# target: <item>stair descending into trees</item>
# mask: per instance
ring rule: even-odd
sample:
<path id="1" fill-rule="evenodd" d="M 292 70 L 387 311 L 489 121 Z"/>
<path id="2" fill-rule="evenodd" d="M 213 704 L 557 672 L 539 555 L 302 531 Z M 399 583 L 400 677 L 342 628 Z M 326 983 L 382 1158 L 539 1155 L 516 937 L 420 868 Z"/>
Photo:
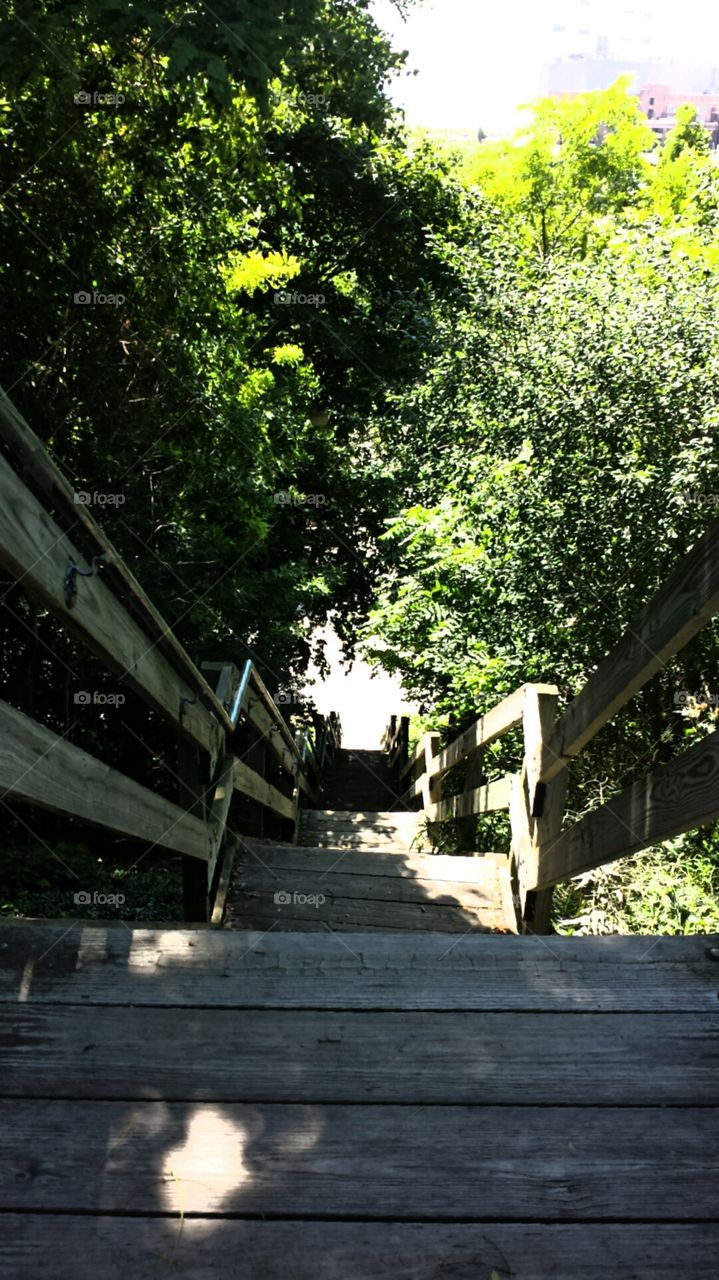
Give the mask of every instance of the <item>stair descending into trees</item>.
<path id="1" fill-rule="evenodd" d="M 226 917 L 230 927 L 248 929 L 371 931 L 486 932 L 512 933 L 517 931 L 508 858 L 499 854 L 452 856 L 433 853 L 422 814 L 407 811 L 397 797 L 397 787 L 381 751 L 341 751 L 325 777 L 321 794 L 327 808 L 301 811 L 297 844 L 272 844 L 255 840 L 241 840 Z"/>

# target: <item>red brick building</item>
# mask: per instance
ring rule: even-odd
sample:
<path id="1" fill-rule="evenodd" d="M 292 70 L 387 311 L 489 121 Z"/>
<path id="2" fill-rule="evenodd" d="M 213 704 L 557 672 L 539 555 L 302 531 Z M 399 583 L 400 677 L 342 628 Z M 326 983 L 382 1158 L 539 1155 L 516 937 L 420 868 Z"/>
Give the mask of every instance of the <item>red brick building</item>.
<path id="1" fill-rule="evenodd" d="M 646 115 L 653 130 L 662 142 L 676 123 L 676 108 L 688 103 L 695 107 L 700 120 L 705 124 L 715 146 L 719 141 L 719 93 L 676 91 L 666 84 L 650 83 L 642 86 L 639 93 L 640 107 Z"/>

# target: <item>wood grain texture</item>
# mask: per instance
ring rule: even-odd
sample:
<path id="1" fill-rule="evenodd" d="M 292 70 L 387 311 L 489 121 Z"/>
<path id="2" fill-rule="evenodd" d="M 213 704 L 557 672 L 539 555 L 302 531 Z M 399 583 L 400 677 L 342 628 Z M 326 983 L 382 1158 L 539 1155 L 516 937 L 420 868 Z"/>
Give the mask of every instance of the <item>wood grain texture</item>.
<path id="1" fill-rule="evenodd" d="M 500 1218 L 520 1220 L 716 1220 L 719 1185 L 719 1108 L 621 1108 L 254 1104 L 26 1100 L 0 1101 L 0 1198 L 5 1209 L 135 1213 L 215 1213 L 291 1217 L 482 1220 Z"/>
<path id="2" fill-rule="evenodd" d="M 91 824 L 132 836 L 145 842 L 167 848 L 207 861 L 209 851 L 208 828 L 202 821 L 89 755 L 5 703 L 0 701 L 0 793 L 52 811 L 77 817 Z"/>
<path id="3" fill-rule="evenodd" d="M 235 759 L 233 767 L 233 779 L 234 787 L 243 794 L 269 808 L 283 817 L 293 819 L 295 815 L 295 807 L 292 799 L 284 795 L 274 786 L 239 759 Z"/>
<path id="4" fill-rule="evenodd" d="M 353 845 L 345 851 L 289 848 L 243 842 L 227 916 L 233 927 L 258 928 L 272 922 L 284 929 L 362 928 L 407 929 L 464 932 L 471 928 L 516 931 L 516 921 L 511 900 L 508 861 L 499 857 L 471 858 L 418 855 L 409 850 L 401 853 L 364 852 Z"/>
<path id="5" fill-rule="evenodd" d="M 479 787 L 473 788 L 461 794 L 429 806 L 427 814 L 430 821 L 438 822 L 477 815 L 491 811 L 505 808 L 509 805 L 512 783 L 511 774 Z"/>
<path id="6" fill-rule="evenodd" d="M 561 718 L 542 755 L 541 779 L 548 780 L 560 770 L 564 759 L 574 757 L 637 691 L 699 632 L 719 609 L 719 521 L 715 521 L 657 592 L 619 642 L 605 658 Z"/>
<path id="7" fill-rule="evenodd" d="M 718 1004 L 719 963 L 708 958 L 707 949 L 719 947 L 719 937 L 658 937 L 543 938 L 470 934 L 458 939 L 439 934 L 408 935 L 380 933 L 358 935 L 154 928 L 116 929 L 84 923 L 76 926 L 4 921 L 0 926 L 0 995 L 4 1001 L 127 1004 L 262 1008 L 496 1010 L 715 1012 Z"/>
<path id="8" fill-rule="evenodd" d="M 335 877 L 331 875 L 321 878 L 294 873 L 278 879 L 272 872 L 237 879 L 227 910 L 227 918 L 232 927 L 262 929 L 272 924 L 286 930 L 348 930 L 425 931 L 463 934 L 472 929 L 502 933 L 516 931 L 515 920 L 506 918 L 499 868 L 489 862 L 485 885 L 423 882 L 407 879 L 391 882 L 389 878 Z"/>
<path id="9" fill-rule="evenodd" d="M 276 845 L 242 838 L 238 866 L 249 868 L 258 863 L 263 863 L 279 873 L 296 871 L 321 875 L 331 871 L 337 876 L 396 877 L 437 881 L 456 881 L 483 884 L 487 874 L 482 865 L 482 857 L 469 855 L 449 855 L 419 852 L 412 848 L 399 853 L 377 852 L 370 857 L 363 851 L 352 848 L 340 851 L 301 845 Z"/>
<path id="10" fill-rule="evenodd" d="M 634 784 L 563 832 L 542 849 L 537 878 L 539 888 L 552 885 L 625 855 L 633 853 L 678 834 L 719 818 L 719 731 L 715 731 L 660 769 Z"/>
<path id="11" fill-rule="evenodd" d="M 0 438 L 19 461 L 31 471 L 33 482 L 62 516 L 65 522 L 81 529 L 84 545 L 91 549 L 91 554 L 104 554 L 107 560 L 106 578 L 126 601 L 129 609 L 170 660 L 175 668 L 200 695 L 201 700 L 225 729 L 231 731 L 233 726 L 225 709 L 118 553 L 109 539 L 94 519 L 86 505 L 77 503 L 73 488 L 51 458 L 40 440 L 0 387 Z"/>
<path id="12" fill-rule="evenodd" d="M 292 733 L 281 714 L 277 705 L 269 692 L 256 667 L 252 666 L 250 678 L 250 687 L 257 695 L 277 727 L 285 744 L 298 763 L 300 763 L 300 755 Z"/>
<path id="13" fill-rule="evenodd" d="M 220 748 L 221 726 L 201 702 L 195 700 L 195 686 L 189 685 L 173 668 L 166 657 L 103 581 L 101 574 L 79 579 L 78 594 L 72 611 L 65 605 L 63 581 L 69 559 L 85 568 L 85 559 L 23 484 L 5 459 L 0 455 L 0 564 L 14 575 L 103 660 L 106 665 L 167 720 L 178 726 L 181 700 L 188 699 L 183 703 L 182 732 L 209 753 L 213 766 Z"/>
<path id="14" fill-rule="evenodd" d="M 239 1102 L 382 1102 L 427 1104 L 524 1105 L 719 1105 L 719 1011 L 688 1014 L 618 1014 L 284 1010 L 186 1009 L 25 1004 L 0 1006 L 0 1094 L 18 1097 L 193 1100 Z"/>
<path id="15" fill-rule="evenodd" d="M 536 692 L 555 696 L 558 692 L 555 685 L 534 684 L 521 686 L 501 702 L 491 709 L 437 755 L 432 762 L 430 777 L 439 778 L 467 755 L 488 745 L 507 732 L 521 724 L 524 711 L 526 691 L 530 688 Z"/>
<path id="16" fill-rule="evenodd" d="M 247 1221 L 226 1219 L 158 1219 L 6 1214 L 6 1233 L 0 1260 L 1 1280 L 90 1280 L 156 1280 L 167 1275 L 182 1280 L 213 1280 L 226 1276 L 244 1280 L 565 1280 L 716 1280 L 716 1259 L 719 1254 L 719 1227 L 715 1224 L 517 1224 L 495 1221 L 478 1224 Z"/>

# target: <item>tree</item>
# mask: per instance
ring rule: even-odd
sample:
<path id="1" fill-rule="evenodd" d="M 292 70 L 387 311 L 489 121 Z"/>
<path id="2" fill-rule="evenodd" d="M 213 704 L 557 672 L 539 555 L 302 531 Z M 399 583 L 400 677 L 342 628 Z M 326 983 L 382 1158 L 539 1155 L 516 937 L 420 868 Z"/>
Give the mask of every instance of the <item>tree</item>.
<path id="1" fill-rule="evenodd" d="M 133 6 L 81 0 L 65 5 L 9 6 L 0 17 L 0 72 L 4 76 L 1 238 L 5 322 L 0 337 L 0 379 L 80 489 L 122 494 L 122 506 L 103 508 L 102 521 L 195 657 L 257 657 L 271 686 L 286 683 L 305 669 L 311 624 L 368 599 L 368 549 L 382 526 L 388 469 L 369 448 L 372 422 L 386 410 L 387 391 L 402 385 L 417 363 L 425 317 L 451 279 L 427 229 L 454 219 L 459 189 L 427 146 L 410 152 L 384 88 L 399 63 L 362 0 L 277 0 L 239 21 L 236 4 L 158 9 L 145 0 Z M 74 295 L 90 292 L 124 299 L 117 305 L 78 305 Z"/>
<path id="2" fill-rule="evenodd" d="M 544 99 L 534 103 L 531 123 L 519 130 L 511 140 L 483 144 L 466 170 L 466 181 L 475 184 L 509 216 L 526 243 L 544 259 L 557 252 L 586 252 L 591 241 L 601 240 L 601 217 L 619 212 L 635 203 L 649 168 L 644 154 L 654 146 L 653 135 L 634 98 L 628 94 L 628 78 L 621 78 L 606 91 L 585 93 L 566 99 Z"/>

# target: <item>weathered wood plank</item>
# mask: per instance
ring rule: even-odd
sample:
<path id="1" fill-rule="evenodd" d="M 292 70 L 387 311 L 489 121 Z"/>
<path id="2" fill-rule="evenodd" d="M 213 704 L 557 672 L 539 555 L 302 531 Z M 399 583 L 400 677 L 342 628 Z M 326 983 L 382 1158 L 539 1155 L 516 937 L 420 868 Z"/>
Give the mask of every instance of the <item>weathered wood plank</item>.
<path id="1" fill-rule="evenodd" d="M 715 521 L 656 593 L 618 643 L 604 659 L 561 718 L 542 755 L 541 778 L 546 781 L 559 772 L 564 760 L 575 756 L 637 691 L 699 632 L 719 609 L 719 521 Z"/>
<path id="2" fill-rule="evenodd" d="M 234 728 L 225 709 L 175 636 L 132 574 L 111 542 L 94 519 L 86 505 L 77 503 L 74 490 L 40 441 L 5 393 L 0 387 L 0 439 L 32 474 L 33 481 L 73 526 L 80 526 L 85 539 L 95 554 L 106 556 L 107 568 L 103 571 L 107 580 L 116 584 L 145 629 L 147 623 L 150 633 L 193 689 L 198 689 L 201 699 L 228 732 Z"/>
<path id="3" fill-rule="evenodd" d="M 210 924 L 215 927 L 219 927 L 223 923 L 231 881 L 237 845 L 236 839 L 232 838 L 227 841 L 221 855 L 218 877 L 217 886 L 210 916 Z"/>
<path id="4" fill-rule="evenodd" d="M 719 1185 L 719 1108 L 526 1107 L 261 1104 L 71 1101 L 13 1099 L 0 1102 L 0 1194 L 5 1209 L 135 1213 L 206 1213 L 298 1216 L 484 1220 L 511 1216 L 521 1220 L 561 1221 L 576 1215 L 591 1220 L 716 1220 Z"/>
<path id="5" fill-rule="evenodd" d="M 208 886 L 211 885 L 224 840 L 226 836 L 227 824 L 234 788 L 234 769 L 236 761 L 234 757 L 228 754 L 222 762 L 209 806 L 209 818 L 210 822 L 208 848 Z"/>
<path id="6" fill-rule="evenodd" d="M 363 1012 L 196 1009 L 189 1018 L 185 1009 L 22 1004 L 1 1006 L 0 1060 L 2 1097 L 193 1100 L 239 1102 L 383 1102 L 440 1104 L 525 1105 L 717 1105 L 718 1098 L 719 1011 L 687 1014 L 619 1014 L 431 1012 Z"/>
<path id="7" fill-rule="evenodd" d="M 277 705 L 274 701 L 255 666 L 252 667 L 250 682 L 251 689 L 258 695 L 260 700 L 269 714 L 271 719 L 276 723 L 280 733 L 287 747 L 298 763 L 300 763 L 299 752 L 291 731 L 281 715 Z"/>
<path id="8" fill-rule="evenodd" d="M 291 775 L 294 771 L 297 763 L 297 758 L 287 745 L 277 721 L 279 713 L 271 716 L 259 694 L 250 690 L 245 705 L 245 709 L 248 719 L 264 738 L 286 772 Z"/>
<path id="9" fill-rule="evenodd" d="M 209 854 L 208 827 L 197 818 L 91 756 L 5 703 L 0 701 L 0 794 L 56 812 L 70 815 L 94 825 L 132 836 L 143 841 L 206 860 Z"/>
<path id="10" fill-rule="evenodd" d="M 640 780 L 560 834 L 542 848 L 537 878 L 539 888 L 551 885 L 719 818 L 719 731 L 715 731 L 666 765 Z"/>
<path id="11" fill-rule="evenodd" d="M 228 918 L 234 927 L 259 929 L 273 923 L 283 929 L 348 929 L 425 930 L 463 934 L 470 928 L 499 931 L 516 930 L 515 920 L 505 918 L 499 867 L 487 859 L 487 876 L 484 885 L 382 878 L 315 876 L 293 872 L 279 878 L 271 871 L 258 870 L 239 879 L 237 889 L 228 907 Z"/>
<path id="12" fill-rule="evenodd" d="M 263 778 L 241 760 L 235 759 L 233 767 L 233 779 L 234 787 L 243 794 L 269 808 L 281 816 L 291 819 L 295 817 L 295 808 L 292 799 L 284 795 L 274 786 Z"/>
<path id="13" fill-rule="evenodd" d="M 713 1223 L 589 1224 L 532 1224 L 491 1221 L 476 1224 L 249 1221 L 226 1219 L 165 1219 L 6 1214 L 6 1234 L 0 1261 L 1 1280 L 30 1280 L 41 1275 L 48 1280 L 108 1280 L 156 1280 L 167 1273 L 180 1280 L 213 1280 L 225 1274 L 255 1280 L 466 1280 L 645 1280 L 716 1280 L 716 1259 L 719 1254 L 719 1226 Z"/>
<path id="14" fill-rule="evenodd" d="M 74 925 L 5 921 L 0 924 L 0 996 L 4 1001 L 274 1008 L 605 1011 L 670 1012 L 717 1010 L 719 963 L 708 958 L 707 949 L 719 947 L 719 937 L 652 937 L 543 938 L 468 934 L 452 941 L 442 934 L 323 934 L 152 928 L 114 929 L 86 923 Z"/>
<path id="15" fill-rule="evenodd" d="M 471 752 L 487 746 L 505 733 L 521 724 L 524 709 L 525 691 L 529 686 L 523 685 L 490 710 L 436 756 L 432 764 L 431 777 L 436 778 L 441 776 Z M 554 694 L 558 692 L 555 686 L 538 684 L 530 686 L 536 691 L 541 693 Z"/>
<path id="16" fill-rule="evenodd" d="M 82 555 L 48 515 L 5 460 L 0 455 L 0 564 L 23 582 L 23 586 L 35 595 L 145 701 L 178 727 L 182 702 L 181 732 L 209 753 L 214 767 L 221 741 L 221 726 L 202 703 L 194 700 L 197 686 L 190 686 L 174 669 L 152 639 L 139 626 L 98 574 L 81 580 L 73 610 L 68 609 L 64 598 L 64 576 L 69 561 L 85 565 Z"/>
<path id="17" fill-rule="evenodd" d="M 277 845 L 242 839 L 238 864 L 251 870 L 253 865 L 264 863 L 279 874 L 296 872 L 321 876 L 330 871 L 339 876 L 393 877 L 474 883 L 484 883 L 487 874 L 482 865 L 482 857 L 469 855 L 448 855 L 418 852 L 413 849 L 397 854 L 378 852 L 369 857 L 363 851 L 352 848 L 342 851 L 299 845 Z"/>
<path id="18" fill-rule="evenodd" d="M 472 816 L 508 807 L 512 784 L 512 775 L 507 775 L 502 778 L 431 805 L 427 811 L 427 815 L 430 821 L 437 822 Z"/>

